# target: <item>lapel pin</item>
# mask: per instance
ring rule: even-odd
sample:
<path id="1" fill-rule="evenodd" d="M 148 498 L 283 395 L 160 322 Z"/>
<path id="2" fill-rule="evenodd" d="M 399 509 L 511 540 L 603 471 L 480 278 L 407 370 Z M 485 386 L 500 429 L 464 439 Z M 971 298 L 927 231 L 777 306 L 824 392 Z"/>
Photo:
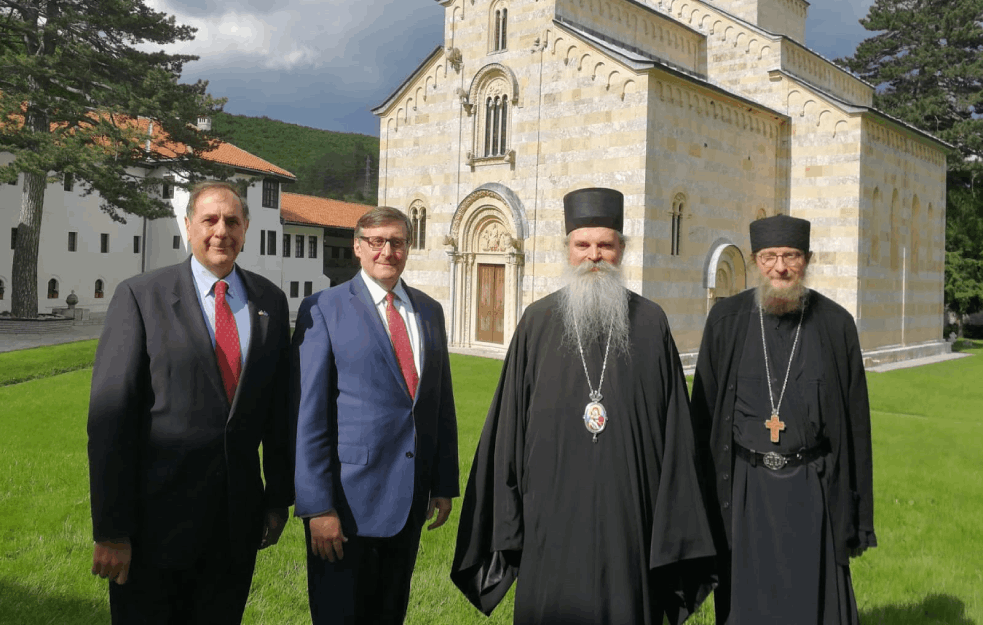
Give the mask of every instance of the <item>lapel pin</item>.
<path id="1" fill-rule="evenodd" d="M 259 316 L 269 316 L 267 312 L 264 310 L 259 310 L 258 313 Z"/>

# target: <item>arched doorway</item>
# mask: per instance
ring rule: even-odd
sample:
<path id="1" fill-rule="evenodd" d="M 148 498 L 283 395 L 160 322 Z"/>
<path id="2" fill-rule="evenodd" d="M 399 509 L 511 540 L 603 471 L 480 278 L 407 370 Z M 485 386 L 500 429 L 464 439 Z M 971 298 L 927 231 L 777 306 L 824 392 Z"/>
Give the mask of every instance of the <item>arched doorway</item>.
<path id="1" fill-rule="evenodd" d="M 447 252 L 451 262 L 452 279 L 451 300 L 452 305 L 450 342 L 453 346 L 504 349 L 508 345 L 517 322 L 524 255 L 521 247 L 527 231 L 523 208 L 517 197 L 504 185 L 492 183 L 478 188 L 463 200 L 455 213 L 450 230 L 450 246 Z"/>
<path id="2" fill-rule="evenodd" d="M 719 240 L 712 245 L 705 264 L 704 285 L 707 291 L 707 312 L 717 302 L 724 298 L 740 293 L 746 288 L 746 265 L 743 254 L 737 246 L 729 241 Z"/>

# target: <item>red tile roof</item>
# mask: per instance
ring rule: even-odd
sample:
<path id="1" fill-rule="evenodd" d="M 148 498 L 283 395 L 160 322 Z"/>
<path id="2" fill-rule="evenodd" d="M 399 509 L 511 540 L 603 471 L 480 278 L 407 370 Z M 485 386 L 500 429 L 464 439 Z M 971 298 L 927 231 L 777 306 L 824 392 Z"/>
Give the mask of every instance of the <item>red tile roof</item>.
<path id="1" fill-rule="evenodd" d="M 246 169 L 251 171 L 276 175 L 296 180 L 296 176 L 290 172 L 244 150 L 230 143 L 219 141 L 214 149 L 202 154 L 203 158 L 240 169 Z M 187 149 L 183 144 L 168 140 L 159 132 L 159 126 L 153 125 L 151 147 L 155 153 L 164 158 L 173 158 L 178 151 Z M 149 133 L 150 120 L 146 118 L 139 118 L 135 123 L 138 128 L 145 133 Z"/>
<path id="2" fill-rule="evenodd" d="M 347 228 L 354 228 L 358 219 L 373 206 L 305 195 L 283 192 L 281 196 L 281 216 L 285 222 L 300 224 L 306 224 Z"/>
<path id="3" fill-rule="evenodd" d="M 202 154 L 203 158 L 239 169 L 265 174 L 270 174 L 296 181 L 296 176 L 290 172 L 244 150 L 228 142 L 217 141 L 215 148 Z M 149 118 L 141 117 L 135 119 L 131 117 L 118 115 L 113 118 L 114 123 L 137 130 L 135 140 L 145 149 L 154 153 L 158 158 L 169 159 L 188 149 L 184 144 L 171 140 L 162 134 L 159 124 L 155 124 Z M 92 112 L 93 118 L 105 118 L 107 114 Z M 10 116 L 15 122 L 22 123 L 24 118 L 18 116 Z M 65 125 L 52 123 L 52 131 Z M 149 145 L 145 142 L 149 139 Z"/>

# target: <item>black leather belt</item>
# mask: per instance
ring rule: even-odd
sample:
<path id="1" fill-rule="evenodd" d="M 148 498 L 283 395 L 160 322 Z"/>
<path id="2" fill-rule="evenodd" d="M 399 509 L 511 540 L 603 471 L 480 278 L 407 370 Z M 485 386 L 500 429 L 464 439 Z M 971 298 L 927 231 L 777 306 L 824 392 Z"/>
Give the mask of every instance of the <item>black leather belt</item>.
<path id="1" fill-rule="evenodd" d="M 738 444 L 734 445 L 736 454 L 746 461 L 753 467 L 760 465 L 772 470 L 779 470 L 785 467 L 797 467 L 822 457 L 830 452 L 830 446 L 827 439 L 817 446 L 791 454 L 783 454 L 775 452 L 760 452 L 748 449 Z"/>

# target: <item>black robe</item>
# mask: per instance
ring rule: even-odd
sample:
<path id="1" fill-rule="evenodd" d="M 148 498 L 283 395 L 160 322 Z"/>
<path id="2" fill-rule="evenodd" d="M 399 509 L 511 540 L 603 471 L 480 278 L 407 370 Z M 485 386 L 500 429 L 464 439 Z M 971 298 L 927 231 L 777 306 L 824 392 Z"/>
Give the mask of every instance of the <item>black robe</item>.
<path id="1" fill-rule="evenodd" d="M 662 623 L 665 612 L 673 623 L 681 623 L 701 603 L 712 587 L 713 545 L 700 488 L 684 376 L 664 312 L 654 303 L 631 293 L 629 308 L 632 347 L 630 355 L 610 353 L 601 391 L 609 422 L 594 442 L 582 419 L 590 396 L 583 365 L 576 348 L 563 342 L 563 324 L 557 309 L 557 293 L 530 306 L 517 327 L 481 437 L 465 493 L 451 578 L 477 608 L 490 615 L 517 576 L 514 623 L 585 625 Z M 604 359 L 604 344 L 584 345 L 591 385 L 598 385 Z"/>
<path id="2" fill-rule="evenodd" d="M 787 426 L 778 445 L 771 444 L 763 422 L 771 413 L 765 382 L 759 319 L 752 289 L 716 305 L 708 317 L 694 383 L 692 410 L 702 454 L 712 456 L 716 475 L 707 476 L 711 497 L 710 511 L 721 556 L 721 584 L 715 597 L 718 623 L 750 623 L 789 622 L 787 614 L 794 614 L 795 623 L 855 623 L 856 612 L 849 572 L 849 550 L 877 545 L 873 530 L 870 422 L 865 376 L 855 324 L 844 308 L 815 292 L 810 292 L 799 345 L 780 413 Z M 805 466 L 773 472 L 762 467 L 752 468 L 733 454 L 734 442 L 756 450 L 790 453 L 815 446 L 826 440 L 831 453 Z M 778 401 L 798 319 L 794 314 L 782 322 L 765 315 L 774 399 Z"/>

